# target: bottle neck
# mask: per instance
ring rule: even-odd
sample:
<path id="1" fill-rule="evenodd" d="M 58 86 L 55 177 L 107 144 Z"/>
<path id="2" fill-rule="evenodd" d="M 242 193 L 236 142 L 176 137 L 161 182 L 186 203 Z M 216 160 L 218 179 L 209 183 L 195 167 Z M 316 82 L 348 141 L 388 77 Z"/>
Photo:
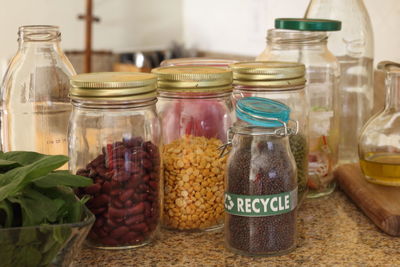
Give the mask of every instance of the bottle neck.
<path id="1" fill-rule="evenodd" d="M 61 50 L 60 45 L 61 35 L 59 31 L 59 28 L 55 26 L 39 25 L 38 26 L 34 25 L 35 26 L 23 26 L 19 28 L 18 36 L 19 48 L 20 52 L 26 52 L 29 50 L 41 51 L 42 50 L 46 51 L 51 50 Z"/>
<path id="2" fill-rule="evenodd" d="M 386 82 L 385 80 L 387 90 L 386 99 L 385 110 L 396 111 L 400 111 L 400 74 L 398 73 L 391 73 L 389 72 L 386 77 Z"/>

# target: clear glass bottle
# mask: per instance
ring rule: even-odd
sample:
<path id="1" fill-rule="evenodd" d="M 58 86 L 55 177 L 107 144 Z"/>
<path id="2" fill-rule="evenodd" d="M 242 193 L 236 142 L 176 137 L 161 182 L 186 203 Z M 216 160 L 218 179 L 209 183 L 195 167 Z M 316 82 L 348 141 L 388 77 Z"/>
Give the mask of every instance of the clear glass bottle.
<path id="1" fill-rule="evenodd" d="M 180 230 L 210 230 L 220 228 L 223 222 L 223 198 L 226 157 L 220 158 L 218 148 L 226 142 L 226 133 L 233 122 L 233 110 L 231 101 L 232 85 L 232 72 L 228 69 L 214 67 L 177 66 L 159 68 L 152 70 L 158 77 L 158 100 L 157 107 L 162 124 L 163 142 L 164 196 L 164 204 L 163 223 L 166 228 Z"/>
<path id="2" fill-rule="evenodd" d="M 73 107 L 69 127 L 69 154 L 70 158 L 69 167 L 71 172 L 88 177 L 93 179 L 94 184 L 90 186 L 79 190 L 78 195 L 88 195 L 92 198 L 86 203 L 88 207 L 96 216 L 96 220 L 88 238 L 89 245 L 99 248 L 110 249 L 116 248 L 120 249 L 139 247 L 151 242 L 156 236 L 159 226 L 161 210 L 161 159 L 160 155 L 161 135 L 161 127 L 156 111 L 156 76 L 146 73 L 98 73 L 75 75 L 71 80 L 70 95 Z"/>
<path id="3" fill-rule="evenodd" d="M 286 254 L 295 248 L 296 240 L 297 192 L 296 164 L 289 145 L 289 136 L 297 131 L 289 128 L 290 109 L 283 104 L 269 99 L 254 97 L 247 97 L 239 100 L 236 106 L 236 113 L 238 120 L 230 130 L 229 136 L 232 147 L 227 164 L 227 173 L 225 181 L 225 241 L 227 248 L 236 253 L 253 256 Z"/>
<path id="4" fill-rule="evenodd" d="M 340 22 L 336 21 L 326 20 L 282 19 L 278 19 L 274 22 L 277 29 L 268 29 L 267 40 L 267 47 L 256 59 L 260 61 L 278 61 L 299 62 L 304 64 L 306 68 L 306 93 L 309 105 L 309 159 L 308 184 L 309 190 L 308 197 L 319 197 L 332 193 L 335 188 L 333 170 L 337 162 L 339 134 L 339 118 L 338 114 L 339 106 L 338 86 L 339 80 L 339 65 L 335 57 L 327 48 L 327 31 L 340 30 Z"/>
<path id="5" fill-rule="evenodd" d="M 62 154 L 67 155 L 67 132 L 68 122 L 71 110 L 71 105 L 68 97 L 69 83 L 69 77 L 76 73 L 61 49 L 60 45 L 61 35 L 57 26 L 23 26 L 19 28 L 19 50 L 12 60 L 4 77 L 1 95 L 1 119 L 2 147 L 3 151 L 23 150 L 34 151 L 47 154 Z"/>
<path id="6" fill-rule="evenodd" d="M 235 101 L 245 97 L 263 97 L 281 102 L 288 106 L 291 110 L 291 119 L 296 120 L 299 125 L 299 131 L 297 135 L 293 135 L 289 137 L 290 146 L 296 162 L 297 167 L 298 189 L 299 203 L 303 200 L 307 192 L 308 160 L 308 104 L 305 92 L 305 65 L 298 63 L 264 61 L 256 62 L 241 62 L 230 65 L 233 72 L 233 83 L 234 87 L 233 94 Z"/>
<path id="7" fill-rule="evenodd" d="M 387 90 L 385 107 L 382 111 L 372 117 L 366 124 L 361 133 L 359 141 L 359 156 L 361 168 L 367 180 L 373 183 L 392 186 L 400 186 L 400 135 L 399 131 L 400 123 L 400 64 L 386 61 L 379 64 L 378 68 L 386 73 L 386 86 Z"/>
<path id="8" fill-rule="evenodd" d="M 340 64 L 341 78 L 339 86 L 340 98 L 340 124 L 341 132 L 339 144 L 339 162 L 355 162 L 358 160 L 357 151 L 357 143 L 361 129 L 372 114 L 373 105 L 374 101 L 373 96 L 373 73 L 374 41 L 371 21 L 363 0 L 311 0 L 307 9 L 305 16 L 307 18 L 321 18 L 339 20 L 342 22 L 342 29 L 338 32 L 330 33 L 328 46 L 330 51 L 335 55 Z"/>

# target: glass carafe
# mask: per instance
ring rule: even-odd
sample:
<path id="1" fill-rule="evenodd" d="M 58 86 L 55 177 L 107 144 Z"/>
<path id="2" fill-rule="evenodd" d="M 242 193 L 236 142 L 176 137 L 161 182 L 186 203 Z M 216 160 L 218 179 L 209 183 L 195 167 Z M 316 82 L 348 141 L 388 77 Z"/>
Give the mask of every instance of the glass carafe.
<path id="1" fill-rule="evenodd" d="M 357 155 L 357 142 L 361 129 L 372 114 L 371 113 L 373 106 L 373 69 L 374 43 L 373 32 L 369 16 L 363 0 L 311 0 L 305 16 L 307 18 L 319 18 L 340 20 L 342 23 L 342 30 L 330 34 L 328 46 L 330 51 L 335 55 L 340 65 L 341 75 L 341 79 L 339 84 L 340 98 L 340 126 L 341 132 L 339 144 L 339 162 L 356 162 L 358 158 Z"/>
<path id="2" fill-rule="evenodd" d="M 386 77 L 386 84 L 387 90 L 385 107 L 381 112 L 371 118 L 367 123 L 362 131 L 359 142 L 359 156 L 361 168 L 367 180 L 374 183 L 393 186 L 400 186 L 400 96 L 400 64 L 392 62 L 382 62 L 378 65 L 378 69 L 385 71 Z"/>
<path id="3" fill-rule="evenodd" d="M 67 130 L 71 107 L 68 96 L 69 86 L 69 77 L 75 73 L 74 69 L 62 51 L 60 45 L 60 35 L 59 28 L 55 26 L 21 26 L 19 30 L 19 50 L 12 60 L 5 75 L 2 87 L 1 104 L 1 117 L 2 147 L 3 151 L 23 150 L 34 151 L 47 154 L 62 154 L 67 155 Z"/>

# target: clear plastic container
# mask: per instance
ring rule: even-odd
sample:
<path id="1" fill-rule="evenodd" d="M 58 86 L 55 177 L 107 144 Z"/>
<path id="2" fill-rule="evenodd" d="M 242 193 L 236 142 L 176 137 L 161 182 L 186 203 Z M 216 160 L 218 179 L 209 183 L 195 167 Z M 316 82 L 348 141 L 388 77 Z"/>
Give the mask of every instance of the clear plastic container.
<path id="1" fill-rule="evenodd" d="M 75 74 L 73 67 L 64 54 L 60 46 L 61 35 L 57 26 L 20 26 L 18 34 L 19 48 L 17 53 L 12 60 L 5 75 L 2 87 L 1 106 L 1 117 L 2 147 L 3 151 L 10 151 L 21 150 L 34 151 L 46 154 L 62 154 L 67 155 L 67 130 L 71 107 L 68 96 L 69 84 L 69 77 Z"/>
<path id="2" fill-rule="evenodd" d="M 231 100 L 232 86 L 232 72 L 228 69 L 214 67 L 177 66 L 154 69 L 153 71 L 158 77 L 158 100 L 157 107 L 162 125 L 163 139 L 164 203 L 163 224 L 166 228 L 178 230 L 210 230 L 220 228 L 223 222 L 223 198 L 226 157 L 220 158 L 220 152 L 218 148 L 226 142 L 226 133 L 233 122 L 233 112 Z"/>
<path id="3" fill-rule="evenodd" d="M 237 101 L 236 110 L 238 120 L 230 130 L 230 142 L 232 146 L 227 165 L 227 173 L 225 183 L 225 242 L 228 249 L 236 253 L 252 256 L 268 256 L 285 254 L 293 250 L 296 244 L 297 191 L 296 164 L 289 145 L 289 135 L 295 134 L 296 129 L 289 128 L 289 119 L 290 109 L 283 104 L 269 99 L 254 97 L 247 97 Z"/>
<path id="4" fill-rule="evenodd" d="M 400 186 L 400 135 L 399 131 L 400 123 L 400 64 L 393 62 L 381 62 L 377 67 L 386 73 L 386 86 L 387 88 L 385 108 L 380 112 L 372 117 L 367 123 L 363 129 L 359 141 L 359 156 L 361 168 L 366 178 L 369 182 L 391 186 Z"/>
<path id="5" fill-rule="evenodd" d="M 283 61 L 303 63 L 306 67 L 306 93 L 309 105 L 309 149 L 308 182 L 309 192 L 307 197 L 319 197 L 332 193 L 335 188 L 333 170 L 337 163 L 339 135 L 339 97 L 338 93 L 339 73 L 339 65 L 335 57 L 327 48 L 327 41 L 328 37 L 326 31 L 340 30 L 340 22 L 336 21 L 326 20 L 282 19 L 277 19 L 275 25 L 279 29 L 272 29 L 268 30 L 266 49 L 256 59 L 260 61 Z"/>
<path id="6" fill-rule="evenodd" d="M 78 194 L 92 196 L 87 203 L 88 208 L 96 215 L 96 220 L 88 238 L 89 245 L 99 248 L 110 249 L 118 249 L 140 247 L 155 239 L 159 227 L 161 212 L 161 158 L 160 154 L 161 136 L 161 127 L 156 111 L 156 78 L 153 74 L 135 73 L 94 73 L 92 74 L 83 74 L 72 77 L 70 95 L 73 106 L 69 129 L 69 141 L 70 171 L 93 179 L 94 184 L 88 187 L 80 189 Z"/>
<path id="7" fill-rule="evenodd" d="M 244 97 L 262 97 L 278 101 L 287 105 L 291 110 L 291 119 L 296 120 L 299 125 L 299 131 L 297 135 L 293 135 L 289 137 L 290 146 L 296 162 L 297 168 L 298 188 L 299 204 L 307 194 L 308 160 L 308 104 L 305 92 L 305 65 L 298 63 L 262 61 L 257 62 L 241 62 L 230 65 L 233 72 L 233 82 L 234 88 L 233 95 L 236 101 Z"/>
<path id="8" fill-rule="evenodd" d="M 373 78 L 374 39 L 371 21 L 363 0 L 311 0 L 306 13 L 305 17 L 310 18 L 326 18 L 338 20 L 342 21 L 342 30 L 330 34 L 329 39 L 328 48 L 336 57 L 340 64 L 341 78 L 339 86 L 341 107 L 340 112 L 340 124 L 341 132 L 339 144 L 339 161 L 344 163 L 347 162 L 355 162 L 358 160 L 357 151 L 357 146 L 359 135 L 363 126 L 370 117 L 374 105 Z"/>

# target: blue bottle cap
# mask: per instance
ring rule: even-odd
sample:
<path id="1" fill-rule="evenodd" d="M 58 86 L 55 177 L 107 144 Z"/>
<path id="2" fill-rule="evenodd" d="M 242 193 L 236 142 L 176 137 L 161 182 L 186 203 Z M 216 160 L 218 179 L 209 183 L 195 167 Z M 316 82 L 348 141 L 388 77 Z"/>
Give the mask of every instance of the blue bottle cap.
<path id="1" fill-rule="evenodd" d="M 265 98 L 257 97 L 246 97 L 239 100 L 236 104 L 236 114 L 239 119 L 244 121 L 250 124 L 255 126 L 268 127 L 282 127 L 284 126 L 282 122 L 287 123 L 290 117 L 290 108 L 284 104 L 280 102 Z"/>

